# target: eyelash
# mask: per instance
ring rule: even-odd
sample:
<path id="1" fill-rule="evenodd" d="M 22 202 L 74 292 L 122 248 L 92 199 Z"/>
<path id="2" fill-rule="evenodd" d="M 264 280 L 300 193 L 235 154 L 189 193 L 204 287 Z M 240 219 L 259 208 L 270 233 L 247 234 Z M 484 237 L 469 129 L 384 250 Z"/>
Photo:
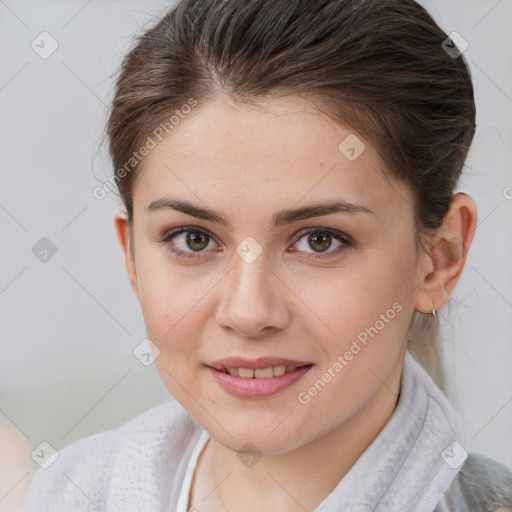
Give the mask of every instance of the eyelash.
<path id="1" fill-rule="evenodd" d="M 306 258 L 313 260 L 321 260 L 333 257 L 337 255 L 348 248 L 354 247 L 355 243 L 350 237 L 340 232 L 322 228 L 311 228 L 300 232 L 297 239 L 294 244 L 298 243 L 304 237 L 312 233 L 329 234 L 336 240 L 342 243 L 339 247 L 328 253 L 312 253 Z M 169 245 L 169 250 L 178 256 L 191 259 L 202 257 L 202 252 L 190 253 L 184 251 L 169 243 L 173 238 L 182 233 L 188 233 L 192 232 L 205 235 L 211 240 L 214 238 L 207 232 L 198 228 L 190 226 L 185 226 L 167 232 L 160 241 Z"/>

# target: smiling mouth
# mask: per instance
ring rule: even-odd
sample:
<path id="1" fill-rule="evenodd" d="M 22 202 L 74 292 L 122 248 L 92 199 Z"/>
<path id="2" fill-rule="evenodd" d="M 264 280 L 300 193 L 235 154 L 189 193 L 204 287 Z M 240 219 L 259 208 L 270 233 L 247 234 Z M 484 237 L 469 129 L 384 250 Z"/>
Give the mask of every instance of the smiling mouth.
<path id="1" fill-rule="evenodd" d="M 241 368 L 224 368 L 219 371 L 226 373 L 232 376 L 248 379 L 266 379 L 274 377 L 280 377 L 286 373 L 290 373 L 294 371 L 298 368 L 302 368 L 304 366 L 312 366 L 310 363 L 309 365 L 293 366 L 278 365 L 265 368 L 258 368 L 258 369 L 239 367 Z"/>
<path id="2" fill-rule="evenodd" d="M 277 395 L 301 379 L 310 371 L 314 364 L 293 361 L 297 365 L 287 365 L 281 364 L 269 366 L 270 361 L 253 362 L 254 366 L 260 366 L 260 368 L 251 368 L 239 365 L 245 363 L 237 360 L 222 364 L 216 364 L 217 367 L 207 366 L 210 373 L 219 386 L 228 393 L 240 399 L 251 400 L 268 398 Z"/>

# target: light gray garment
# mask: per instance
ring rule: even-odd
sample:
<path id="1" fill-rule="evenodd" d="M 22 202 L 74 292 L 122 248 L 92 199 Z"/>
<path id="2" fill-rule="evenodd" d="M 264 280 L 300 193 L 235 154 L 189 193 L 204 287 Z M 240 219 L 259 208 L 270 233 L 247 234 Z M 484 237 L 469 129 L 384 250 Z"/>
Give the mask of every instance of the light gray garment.
<path id="1" fill-rule="evenodd" d="M 324 512 L 409 512 L 492 512 L 500 505 L 512 505 L 512 470 L 488 458 L 465 452 L 460 417 L 423 368 L 406 352 L 398 403 L 389 421 L 326 499 Z M 73 444 L 62 450 L 56 462 L 46 470 L 39 470 L 33 479 L 25 505 L 25 511 L 80 512 L 102 511 L 107 512 L 174 512 L 179 493 L 189 459 L 202 431 L 177 402 L 173 401 L 152 409 L 116 430 L 95 435 Z"/>

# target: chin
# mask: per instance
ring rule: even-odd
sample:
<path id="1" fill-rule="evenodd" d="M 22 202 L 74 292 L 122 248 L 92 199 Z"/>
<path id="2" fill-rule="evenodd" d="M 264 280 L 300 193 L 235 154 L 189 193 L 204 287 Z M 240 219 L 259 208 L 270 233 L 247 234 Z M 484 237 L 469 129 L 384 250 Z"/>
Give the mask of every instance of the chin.
<path id="1" fill-rule="evenodd" d="M 255 412 L 251 414 L 244 413 L 243 417 L 232 415 L 224 415 L 223 421 L 219 421 L 222 426 L 203 414 L 196 420 L 211 436 L 228 449 L 237 452 L 245 451 L 244 447 L 249 451 L 254 451 L 268 454 L 289 452 L 315 438 L 315 434 L 309 434 L 305 426 L 297 424 L 297 418 L 293 418 L 294 414 L 283 421 L 287 414 L 268 414 Z"/>

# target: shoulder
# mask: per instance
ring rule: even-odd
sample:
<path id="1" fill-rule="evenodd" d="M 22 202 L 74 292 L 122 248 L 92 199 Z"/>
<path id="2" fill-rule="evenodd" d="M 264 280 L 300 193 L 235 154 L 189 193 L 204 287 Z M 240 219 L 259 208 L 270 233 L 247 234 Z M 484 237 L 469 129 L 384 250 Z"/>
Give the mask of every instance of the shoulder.
<path id="1" fill-rule="evenodd" d="M 435 512 L 470 510 L 476 512 L 490 512 L 508 510 L 499 507 L 512 507 L 512 469 L 488 457 L 474 452 L 470 452 L 465 462 L 457 474 L 454 480 L 443 495 L 442 500 L 444 507 L 440 505 Z"/>
<path id="2" fill-rule="evenodd" d="M 58 452 L 58 459 L 47 469 L 38 469 L 33 476 L 25 502 L 24 512 L 33 512 L 46 509 L 51 505 L 51 509 L 55 511 L 73 510 L 82 512 L 103 509 L 110 491 L 111 482 L 115 475 L 115 468 L 121 459 L 126 460 L 132 468 L 143 468 L 150 457 L 153 465 L 158 454 L 165 453 L 173 443 L 179 442 L 185 431 L 190 430 L 191 420 L 178 403 L 173 400 L 151 409 L 133 419 L 116 429 L 93 435 L 69 445 Z"/>

